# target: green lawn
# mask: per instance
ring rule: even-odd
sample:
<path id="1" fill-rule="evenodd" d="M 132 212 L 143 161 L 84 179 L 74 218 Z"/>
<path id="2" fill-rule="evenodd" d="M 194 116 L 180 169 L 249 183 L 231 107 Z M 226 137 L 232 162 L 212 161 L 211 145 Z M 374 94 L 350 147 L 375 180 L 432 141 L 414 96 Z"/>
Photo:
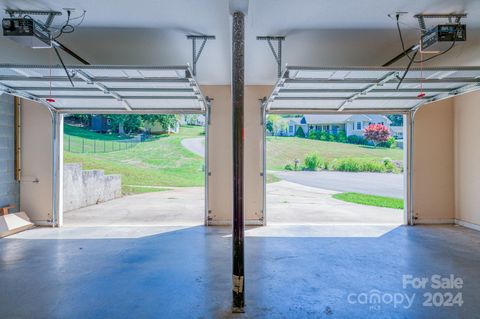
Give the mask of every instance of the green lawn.
<path id="1" fill-rule="evenodd" d="M 351 192 L 347 192 L 345 193 L 341 193 L 333 195 L 333 198 L 347 202 L 349 202 L 364 205 L 381 207 L 397 209 L 404 209 L 404 200 L 395 198 L 379 196 L 363 194 Z"/>
<path id="2" fill-rule="evenodd" d="M 126 142 L 126 140 L 132 139 L 133 136 L 129 135 L 122 135 L 111 133 L 96 133 L 84 128 L 65 124 L 64 129 L 64 150 L 73 153 L 94 153 L 109 152 L 129 149 L 136 146 L 136 142 Z M 158 136 L 153 136 L 152 139 L 158 139 Z"/>
<path id="3" fill-rule="evenodd" d="M 387 157 L 397 161 L 403 161 L 403 150 L 400 149 L 376 148 L 370 146 L 331 142 L 294 137 L 275 137 L 269 136 L 267 139 L 267 168 L 270 170 L 284 170 L 285 165 L 289 164 L 293 165 L 296 158 L 300 161 L 299 165 L 303 165 L 303 160 L 307 154 L 316 152 L 320 155 L 322 159 L 329 161 L 342 158 L 357 158 L 377 160 L 381 160 Z"/>
<path id="4" fill-rule="evenodd" d="M 106 174 L 122 174 L 122 189 L 124 193 L 136 193 L 150 191 L 160 191 L 162 189 L 130 187 L 126 185 L 161 186 L 167 186 L 187 187 L 204 185 L 203 158 L 185 149 L 181 144 L 182 138 L 197 137 L 203 135 L 204 127 L 180 127 L 180 134 L 164 135 L 150 141 L 138 144 L 130 149 L 103 153 L 78 153 L 64 152 L 64 163 L 82 163 L 84 169 L 104 169 Z"/>

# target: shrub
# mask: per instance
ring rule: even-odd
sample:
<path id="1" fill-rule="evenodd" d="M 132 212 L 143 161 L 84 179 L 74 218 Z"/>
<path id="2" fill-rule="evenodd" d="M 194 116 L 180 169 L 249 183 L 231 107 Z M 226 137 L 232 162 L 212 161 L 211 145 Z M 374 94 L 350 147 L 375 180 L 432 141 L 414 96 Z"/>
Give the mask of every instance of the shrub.
<path id="1" fill-rule="evenodd" d="M 361 171 L 364 172 L 384 172 L 387 170 L 386 169 L 383 163 L 378 161 L 370 160 L 366 160 L 362 162 L 361 163 Z"/>
<path id="2" fill-rule="evenodd" d="M 336 160 L 332 163 L 330 168 L 334 170 L 340 171 L 353 172 L 357 172 L 361 171 L 361 169 L 359 161 L 352 158 L 346 158 L 344 159 Z"/>
<path id="3" fill-rule="evenodd" d="M 327 141 L 328 139 L 328 134 L 329 133 L 325 132 L 321 131 L 323 132 L 319 132 L 319 137 L 318 139 L 323 141 Z"/>
<path id="4" fill-rule="evenodd" d="M 331 170 L 351 172 L 384 172 L 387 170 L 383 162 L 374 160 L 353 158 L 343 158 L 341 159 L 337 159 L 332 162 L 329 166 Z"/>
<path id="5" fill-rule="evenodd" d="M 367 142 L 364 137 L 355 135 L 350 135 L 349 137 L 348 135 L 347 142 L 351 144 L 365 145 Z"/>
<path id="6" fill-rule="evenodd" d="M 395 164 L 392 160 L 393 159 L 388 158 L 384 158 L 383 161 L 384 166 L 386 171 L 389 172 L 395 172 L 397 170 L 397 166 Z"/>
<path id="7" fill-rule="evenodd" d="M 317 132 L 313 130 L 310 130 L 308 134 L 308 138 L 311 139 L 317 139 Z"/>
<path id="8" fill-rule="evenodd" d="M 336 141 L 343 143 L 344 143 L 348 140 L 347 139 L 345 132 L 339 132 L 336 136 Z"/>
<path id="9" fill-rule="evenodd" d="M 335 135 L 330 133 L 326 133 L 327 135 L 327 140 L 330 141 L 335 141 Z"/>
<path id="10" fill-rule="evenodd" d="M 388 128 L 384 125 L 380 124 L 371 124 L 365 128 L 364 135 L 365 139 L 369 141 L 371 141 L 376 145 L 387 141 L 390 136 L 390 132 Z"/>
<path id="11" fill-rule="evenodd" d="M 297 137 L 300 137 L 305 138 L 305 134 L 303 128 L 300 126 L 299 125 L 295 133 L 296 138 Z"/>
<path id="12" fill-rule="evenodd" d="M 389 137 L 386 141 L 379 144 L 377 145 L 379 146 L 389 148 L 396 148 L 396 141 L 394 137 Z"/>
<path id="13" fill-rule="evenodd" d="M 294 167 L 290 164 L 286 164 L 288 165 L 285 165 L 284 169 L 289 171 L 293 171 L 294 169 Z"/>
<path id="14" fill-rule="evenodd" d="M 317 153 L 312 153 L 308 155 L 307 155 L 304 160 L 305 169 L 313 171 L 322 166 L 322 161 L 320 157 Z"/>

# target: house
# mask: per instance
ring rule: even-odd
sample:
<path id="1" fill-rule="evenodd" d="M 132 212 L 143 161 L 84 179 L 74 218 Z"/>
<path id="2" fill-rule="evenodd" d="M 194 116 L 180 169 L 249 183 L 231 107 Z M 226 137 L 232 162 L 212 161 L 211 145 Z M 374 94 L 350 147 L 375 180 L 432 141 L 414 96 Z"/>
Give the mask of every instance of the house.
<path id="1" fill-rule="evenodd" d="M 403 126 L 391 126 L 390 129 L 393 137 L 395 137 L 395 139 L 399 140 L 403 139 Z"/>
<path id="2" fill-rule="evenodd" d="M 153 124 L 148 123 L 144 123 L 144 126 L 147 131 L 151 134 L 170 134 L 175 133 L 175 134 L 179 133 L 180 126 L 180 122 L 177 120 L 175 123 L 166 130 L 165 130 L 161 124 L 157 122 Z"/>
<path id="3" fill-rule="evenodd" d="M 101 115 L 93 115 L 91 119 L 90 128 L 92 131 L 99 132 L 106 132 L 113 129 L 112 124 L 110 119 L 105 116 Z"/>
<path id="4" fill-rule="evenodd" d="M 348 136 L 354 135 L 363 136 L 365 127 L 371 124 L 382 124 L 386 126 L 390 129 L 391 121 L 386 116 L 380 115 L 370 115 L 358 114 L 350 115 L 338 114 L 329 115 L 305 115 L 300 118 L 288 118 L 288 136 L 294 136 L 298 128 L 301 127 L 306 136 L 308 135 L 311 130 L 327 132 L 333 134 L 337 134 L 343 131 Z"/>

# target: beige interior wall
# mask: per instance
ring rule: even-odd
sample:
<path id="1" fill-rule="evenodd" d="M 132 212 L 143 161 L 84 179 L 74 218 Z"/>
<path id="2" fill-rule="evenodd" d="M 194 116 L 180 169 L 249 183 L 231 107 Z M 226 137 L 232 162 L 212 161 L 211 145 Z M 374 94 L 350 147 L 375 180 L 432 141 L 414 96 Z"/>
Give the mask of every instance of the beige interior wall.
<path id="1" fill-rule="evenodd" d="M 464 222 L 477 225 L 476 226 L 480 227 L 480 158 L 479 135 L 478 124 L 480 120 L 480 92 L 473 92 L 454 98 L 454 136 L 455 146 L 454 150 L 455 156 L 455 217 L 460 223 Z"/>
<path id="2" fill-rule="evenodd" d="M 245 216 L 248 224 L 263 224 L 264 214 L 263 200 L 264 196 L 263 177 L 263 134 L 262 115 L 260 99 L 269 96 L 272 90 L 272 86 L 246 86 L 245 93 L 245 124 L 245 152 L 244 156 L 245 162 Z"/>
<path id="3" fill-rule="evenodd" d="M 231 88 L 228 84 L 218 86 L 202 86 L 201 88 L 204 95 L 213 99 L 211 106 L 208 148 L 209 173 L 208 187 L 209 185 L 208 198 L 208 224 L 227 224 L 231 222 L 233 185 L 232 178 L 233 171 L 232 160 L 232 123 Z"/>
<path id="4" fill-rule="evenodd" d="M 453 99 L 447 99 L 423 106 L 416 114 L 414 124 L 413 181 L 413 211 L 416 218 L 416 223 L 452 223 L 454 218 L 454 159 L 453 152 L 454 148 L 453 133 Z"/>
<path id="5" fill-rule="evenodd" d="M 209 224 L 230 224 L 232 219 L 233 188 L 232 139 L 232 121 L 231 88 L 228 84 L 220 86 L 202 86 L 203 94 L 213 99 L 211 110 L 211 123 L 209 127 L 209 193 L 208 197 L 209 209 Z M 261 114 L 260 99 L 269 95 L 272 86 L 245 86 L 245 111 L 244 115 L 245 131 L 245 165 L 244 169 L 245 175 L 245 218 L 247 224 L 261 224 L 263 219 L 263 178 L 261 174 L 263 170 L 263 129 L 261 123 Z"/>
<path id="6" fill-rule="evenodd" d="M 38 224 L 47 224 L 52 218 L 52 170 L 51 119 L 49 111 L 43 106 L 37 103 L 25 100 L 21 100 L 21 172 L 20 195 L 20 209 L 26 212 L 29 217 Z M 33 182 L 38 179 L 38 183 Z"/>

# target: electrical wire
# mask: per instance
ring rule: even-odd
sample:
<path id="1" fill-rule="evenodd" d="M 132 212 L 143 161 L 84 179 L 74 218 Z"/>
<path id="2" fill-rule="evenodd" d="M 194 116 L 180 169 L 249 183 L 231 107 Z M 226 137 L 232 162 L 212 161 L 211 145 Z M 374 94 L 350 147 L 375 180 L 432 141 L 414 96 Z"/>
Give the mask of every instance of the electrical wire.
<path id="1" fill-rule="evenodd" d="M 55 41 L 57 39 L 64 34 L 67 34 L 72 33 L 75 31 L 75 27 L 74 26 L 70 24 L 71 18 L 71 11 L 69 10 L 67 10 L 67 20 L 60 29 L 60 30 L 59 34 L 54 37 Z"/>
<path id="2" fill-rule="evenodd" d="M 407 23 L 403 22 L 399 22 L 400 24 L 413 29 L 416 29 L 422 32 L 426 31 L 428 30 L 423 28 Z M 387 15 L 391 20 L 396 21 L 394 17 L 392 17 L 392 14 L 389 14 Z"/>

